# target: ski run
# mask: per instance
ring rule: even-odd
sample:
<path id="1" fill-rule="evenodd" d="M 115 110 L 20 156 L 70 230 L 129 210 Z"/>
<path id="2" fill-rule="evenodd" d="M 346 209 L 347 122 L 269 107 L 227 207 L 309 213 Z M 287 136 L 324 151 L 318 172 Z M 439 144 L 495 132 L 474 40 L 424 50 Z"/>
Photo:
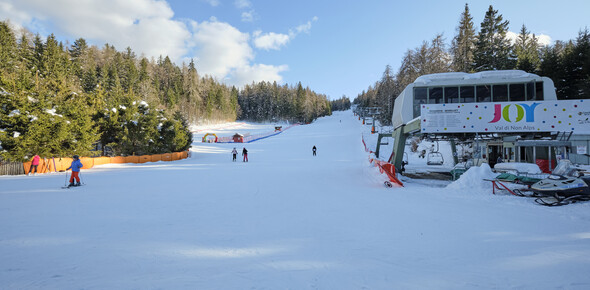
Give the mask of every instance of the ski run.
<path id="1" fill-rule="evenodd" d="M 190 158 L 181 161 L 138 164 L 108 164 L 80 172 L 84 187 L 63 190 L 65 173 L 42 174 L 34 176 L 0 176 L 0 289 L 590 289 L 590 201 L 558 207 L 545 207 L 534 203 L 532 199 L 504 194 L 492 194 L 492 185 L 484 179 L 494 175 L 488 167 L 471 168 L 456 182 L 402 178 L 404 188 L 386 188 L 382 183 L 387 179 L 371 164 L 361 141 L 361 135 L 373 147 L 377 137 L 350 112 L 338 112 L 307 125 L 296 126 L 277 135 L 250 143 L 202 143 L 201 138 L 206 132 L 228 137 L 236 133 L 255 135 L 273 130 L 275 124 L 236 123 L 196 128 Z M 241 152 L 244 147 L 249 151 L 249 162 L 242 162 Z M 232 162 L 231 151 L 235 146 L 238 152 L 238 162 Z M 312 155 L 312 146 L 317 146 L 317 156 Z M 410 164 L 419 158 L 409 155 Z"/>

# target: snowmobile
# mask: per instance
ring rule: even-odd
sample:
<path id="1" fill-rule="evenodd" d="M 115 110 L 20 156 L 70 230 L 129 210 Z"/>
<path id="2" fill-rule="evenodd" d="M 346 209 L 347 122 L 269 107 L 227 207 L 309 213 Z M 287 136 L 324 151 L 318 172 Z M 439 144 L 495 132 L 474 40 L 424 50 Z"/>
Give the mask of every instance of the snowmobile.
<path id="1" fill-rule="evenodd" d="M 540 204 L 548 206 L 557 206 L 564 205 L 578 201 L 590 201 L 590 176 L 585 176 L 576 169 L 569 160 L 561 160 L 551 175 L 544 179 L 537 182 L 531 186 L 531 190 L 536 194 L 534 195 L 541 196 L 534 201 Z"/>

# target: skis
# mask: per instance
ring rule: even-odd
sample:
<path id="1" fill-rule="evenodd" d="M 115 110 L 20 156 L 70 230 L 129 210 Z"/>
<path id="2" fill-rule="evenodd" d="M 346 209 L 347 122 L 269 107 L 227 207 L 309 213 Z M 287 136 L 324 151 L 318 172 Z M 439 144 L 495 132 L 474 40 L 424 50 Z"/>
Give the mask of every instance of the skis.
<path id="1" fill-rule="evenodd" d="M 590 196 L 586 195 L 576 195 L 568 197 L 563 197 L 556 195 L 554 196 L 550 196 L 540 197 L 536 199 L 535 200 L 536 203 L 541 205 L 548 206 L 560 206 L 569 204 L 574 203 L 580 201 L 590 201 Z"/>
<path id="2" fill-rule="evenodd" d="M 81 184 L 77 185 L 67 186 L 63 186 L 60 188 L 64 189 L 68 189 L 72 188 L 79 187 L 83 186 L 85 184 Z"/>

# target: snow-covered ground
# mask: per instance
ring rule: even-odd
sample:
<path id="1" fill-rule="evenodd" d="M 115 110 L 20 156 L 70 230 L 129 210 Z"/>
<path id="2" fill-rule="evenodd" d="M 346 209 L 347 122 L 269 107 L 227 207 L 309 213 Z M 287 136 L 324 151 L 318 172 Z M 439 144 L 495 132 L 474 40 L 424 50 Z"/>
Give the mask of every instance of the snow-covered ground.
<path id="1" fill-rule="evenodd" d="M 333 116 L 320 119 L 311 124 L 292 128 L 279 135 L 244 145 L 250 153 L 250 163 L 231 162 L 230 152 L 234 144 L 199 143 L 206 130 L 197 132 L 191 158 L 174 162 L 105 165 L 82 172 L 84 187 L 64 190 L 65 174 L 0 177 L 0 289 L 492 289 L 590 289 L 590 202 L 552 208 L 539 206 L 530 199 L 505 195 L 492 195 L 491 185 L 481 178 L 493 174 L 487 167 L 472 168 L 455 182 L 404 179 L 405 188 L 384 188 L 383 177 L 369 163 L 360 138 L 377 138 L 349 112 L 335 112 Z M 229 128 L 214 128 L 220 136 L 246 132 L 250 126 L 263 133 L 274 125 L 238 124 Z M 314 158 L 310 150 L 315 144 L 319 154 Z"/>

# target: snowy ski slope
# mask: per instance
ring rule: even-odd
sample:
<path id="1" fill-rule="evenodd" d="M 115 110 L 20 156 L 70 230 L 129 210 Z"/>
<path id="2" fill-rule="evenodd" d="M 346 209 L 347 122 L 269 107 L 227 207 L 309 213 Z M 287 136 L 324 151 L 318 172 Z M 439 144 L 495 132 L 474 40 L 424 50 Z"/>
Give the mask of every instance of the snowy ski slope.
<path id="1" fill-rule="evenodd" d="M 60 189 L 66 179 L 63 173 L 32 176 L 0 176 L 0 289 L 493 289 L 589 289 L 590 282 L 590 202 L 552 208 L 538 206 L 530 199 L 491 194 L 491 186 L 480 179 L 488 173 L 485 169 L 470 171 L 455 183 L 404 179 L 405 188 L 386 189 L 383 185 L 384 178 L 369 163 L 361 141 L 361 132 L 370 139 L 369 126 L 364 126 L 349 112 L 339 112 L 308 125 L 294 127 L 276 136 L 248 144 L 236 146 L 240 153 L 244 145 L 250 152 L 249 162 L 231 162 L 230 152 L 235 144 L 199 143 L 206 128 L 196 133 L 191 158 L 179 161 L 138 164 L 109 164 L 81 172 L 85 186 L 72 189 Z M 273 125 L 240 124 L 215 128 L 217 134 L 267 132 Z M 311 148 L 318 147 L 318 155 L 313 158 Z"/>

